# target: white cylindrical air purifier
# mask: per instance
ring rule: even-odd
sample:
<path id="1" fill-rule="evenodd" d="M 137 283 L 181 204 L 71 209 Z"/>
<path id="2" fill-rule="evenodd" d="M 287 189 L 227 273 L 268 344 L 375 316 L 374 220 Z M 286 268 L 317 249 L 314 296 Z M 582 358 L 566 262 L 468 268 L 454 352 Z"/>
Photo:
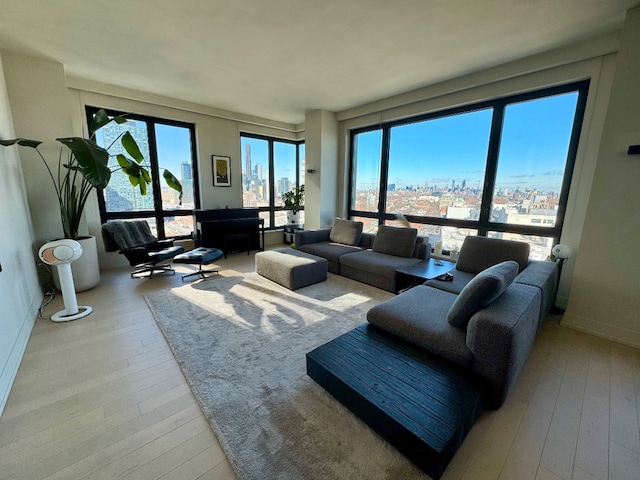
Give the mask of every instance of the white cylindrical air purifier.
<path id="1" fill-rule="evenodd" d="M 39 250 L 39 257 L 44 263 L 57 267 L 65 309 L 52 315 L 51 320 L 55 322 L 62 322 L 74 320 L 87 316 L 92 312 L 92 307 L 88 306 L 78 306 L 71 267 L 71 263 L 81 257 L 83 251 L 81 245 L 76 241 L 69 239 L 62 239 L 49 242 L 43 245 Z"/>

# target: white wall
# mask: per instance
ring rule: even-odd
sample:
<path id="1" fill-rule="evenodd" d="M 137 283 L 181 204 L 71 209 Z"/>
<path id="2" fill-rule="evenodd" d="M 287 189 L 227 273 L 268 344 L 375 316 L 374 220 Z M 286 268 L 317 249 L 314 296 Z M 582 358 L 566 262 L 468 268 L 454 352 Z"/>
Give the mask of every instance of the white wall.
<path id="1" fill-rule="evenodd" d="M 624 343 L 640 347 L 640 252 L 637 247 L 640 236 L 640 202 L 638 196 L 640 177 L 640 155 L 631 156 L 626 153 L 629 145 L 640 143 L 640 6 L 628 11 L 617 61 L 611 94 L 598 153 L 594 180 L 590 193 L 583 232 L 577 252 L 569 305 L 563 319 L 563 324 Z"/>
<path id="2" fill-rule="evenodd" d="M 315 169 L 314 173 L 305 173 L 305 228 L 310 229 L 331 226 L 338 211 L 337 201 L 338 197 L 338 138 L 339 126 L 334 113 L 321 110 L 308 110 L 305 116 L 305 169 Z"/>
<path id="3" fill-rule="evenodd" d="M 40 150 L 55 174 L 62 145 L 55 141 L 55 138 L 70 136 L 72 129 L 70 108 L 68 102 L 66 82 L 63 66 L 58 63 L 5 51 L 3 55 L 3 61 L 7 87 L 16 135 L 22 137 L 43 141 Z M 33 150 L 22 147 L 19 152 L 25 176 L 27 191 L 38 193 L 28 195 L 29 203 L 38 246 L 63 234 L 59 211 L 55 208 L 58 204 L 53 184 L 41 160 Z"/>
<path id="4" fill-rule="evenodd" d="M 0 146 L 0 265 L 2 269 L 0 273 L 0 415 L 3 409 L 16 374 L 33 325 L 42 296 L 37 277 L 34 250 L 36 246 L 26 194 L 25 184 L 17 147 L 6 148 Z M 15 138 L 15 134 L 3 68 L 4 52 L 0 52 L 0 139 Z"/>

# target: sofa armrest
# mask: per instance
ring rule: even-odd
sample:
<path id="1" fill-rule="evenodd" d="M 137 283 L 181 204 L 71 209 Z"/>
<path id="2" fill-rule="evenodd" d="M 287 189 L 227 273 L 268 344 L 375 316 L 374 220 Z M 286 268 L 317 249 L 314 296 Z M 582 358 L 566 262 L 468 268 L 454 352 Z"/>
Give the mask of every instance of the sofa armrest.
<path id="1" fill-rule="evenodd" d="M 305 244 L 323 242 L 330 242 L 330 236 L 331 228 L 322 228 L 324 229 L 312 230 L 306 230 L 296 231 L 294 241 L 297 248 Z"/>
<path id="2" fill-rule="evenodd" d="M 473 354 L 472 370 L 484 378 L 488 383 L 487 407 L 496 409 L 501 406 L 516 380 L 529 354 L 538 329 L 541 294 L 538 288 L 527 285 L 513 283 L 496 301 L 472 316 L 467 329 L 466 344 Z"/>
<path id="3" fill-rule="evenodd" d="M 526 268 L 518 275 L 514 281 L 516 283 L 524 284 L 536 287 L 540 289 L 542 297 L 540 316 L 540 321 L 548 314 L 554 300 L 558 282 L 558 267 L 556 263 L 547 261 L 542 261 L 530 260 Z"/>
<path id="4" fill-rule="evenodd" d="M 372 248 L 373 242 L 375 238 L 375 234 L 371 233 L 363 232 L 359 244 L 360 247 L 365 250 L 370 249 Z"/>
<path id="5" fill-rule="evenodd" d="M 418 258 L 425 261 L 431 257 L 431 246 L 428 237 L 424 236 L 418 236 L 414 250 L 413 257 Z"/>

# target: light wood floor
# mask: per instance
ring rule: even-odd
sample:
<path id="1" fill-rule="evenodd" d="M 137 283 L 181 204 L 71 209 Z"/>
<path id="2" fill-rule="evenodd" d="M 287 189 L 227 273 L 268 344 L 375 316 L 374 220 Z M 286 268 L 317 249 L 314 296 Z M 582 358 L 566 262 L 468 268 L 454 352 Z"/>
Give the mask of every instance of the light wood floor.
<path id="1" fill-rule="evenodd" d="M 0 424 L 0 480 L 75 479 L 235 479 L 234 473 L 184 379 L 141 294 L 182 284 L 180 275 L 133 281 L 127 268 L 104 272 L 99 287 L 79 295 L 79 303 L 94 306 L 94 313 L 84 319 L 59 325 L 38 318 Z M 607 479 L 640 479 L 640 351 L 558 326 L 559 317 L 550 317 L 540 333 L 525 368 L 507 402 L 499 411 L 482 414 L 442 478 L 448 480 L 504 479 L 566 480 Z M 253 255 L 236 254 L 218 262 L 223 275 L 253 271 Z M 63 307 L 58 297 L 44 311 L 46 317 Z"/>

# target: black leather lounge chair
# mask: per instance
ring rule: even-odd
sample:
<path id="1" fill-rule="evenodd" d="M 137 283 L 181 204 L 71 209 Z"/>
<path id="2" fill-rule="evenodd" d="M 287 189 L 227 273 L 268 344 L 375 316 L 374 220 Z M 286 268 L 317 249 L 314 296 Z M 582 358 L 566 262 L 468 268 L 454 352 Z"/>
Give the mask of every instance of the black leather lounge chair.
<path id="1" fill-rule="evenodd" d="M 156 273 L 168 273 L 175 274 L 173 266 L 159 263 L 171 259 L 177 255 L 184 252 L 184 248 L 180 246 L 173 246 L 173 239 L 158 240 L 152 233 L 146 220 L 134 220 L 132 221 L 113 221 L 102 225 L 102 234 L 106 252 L 118 251 L 127 258 L 131 266 L 138 268 L 130 274 L 132 278 L 152 277 Z"/>

